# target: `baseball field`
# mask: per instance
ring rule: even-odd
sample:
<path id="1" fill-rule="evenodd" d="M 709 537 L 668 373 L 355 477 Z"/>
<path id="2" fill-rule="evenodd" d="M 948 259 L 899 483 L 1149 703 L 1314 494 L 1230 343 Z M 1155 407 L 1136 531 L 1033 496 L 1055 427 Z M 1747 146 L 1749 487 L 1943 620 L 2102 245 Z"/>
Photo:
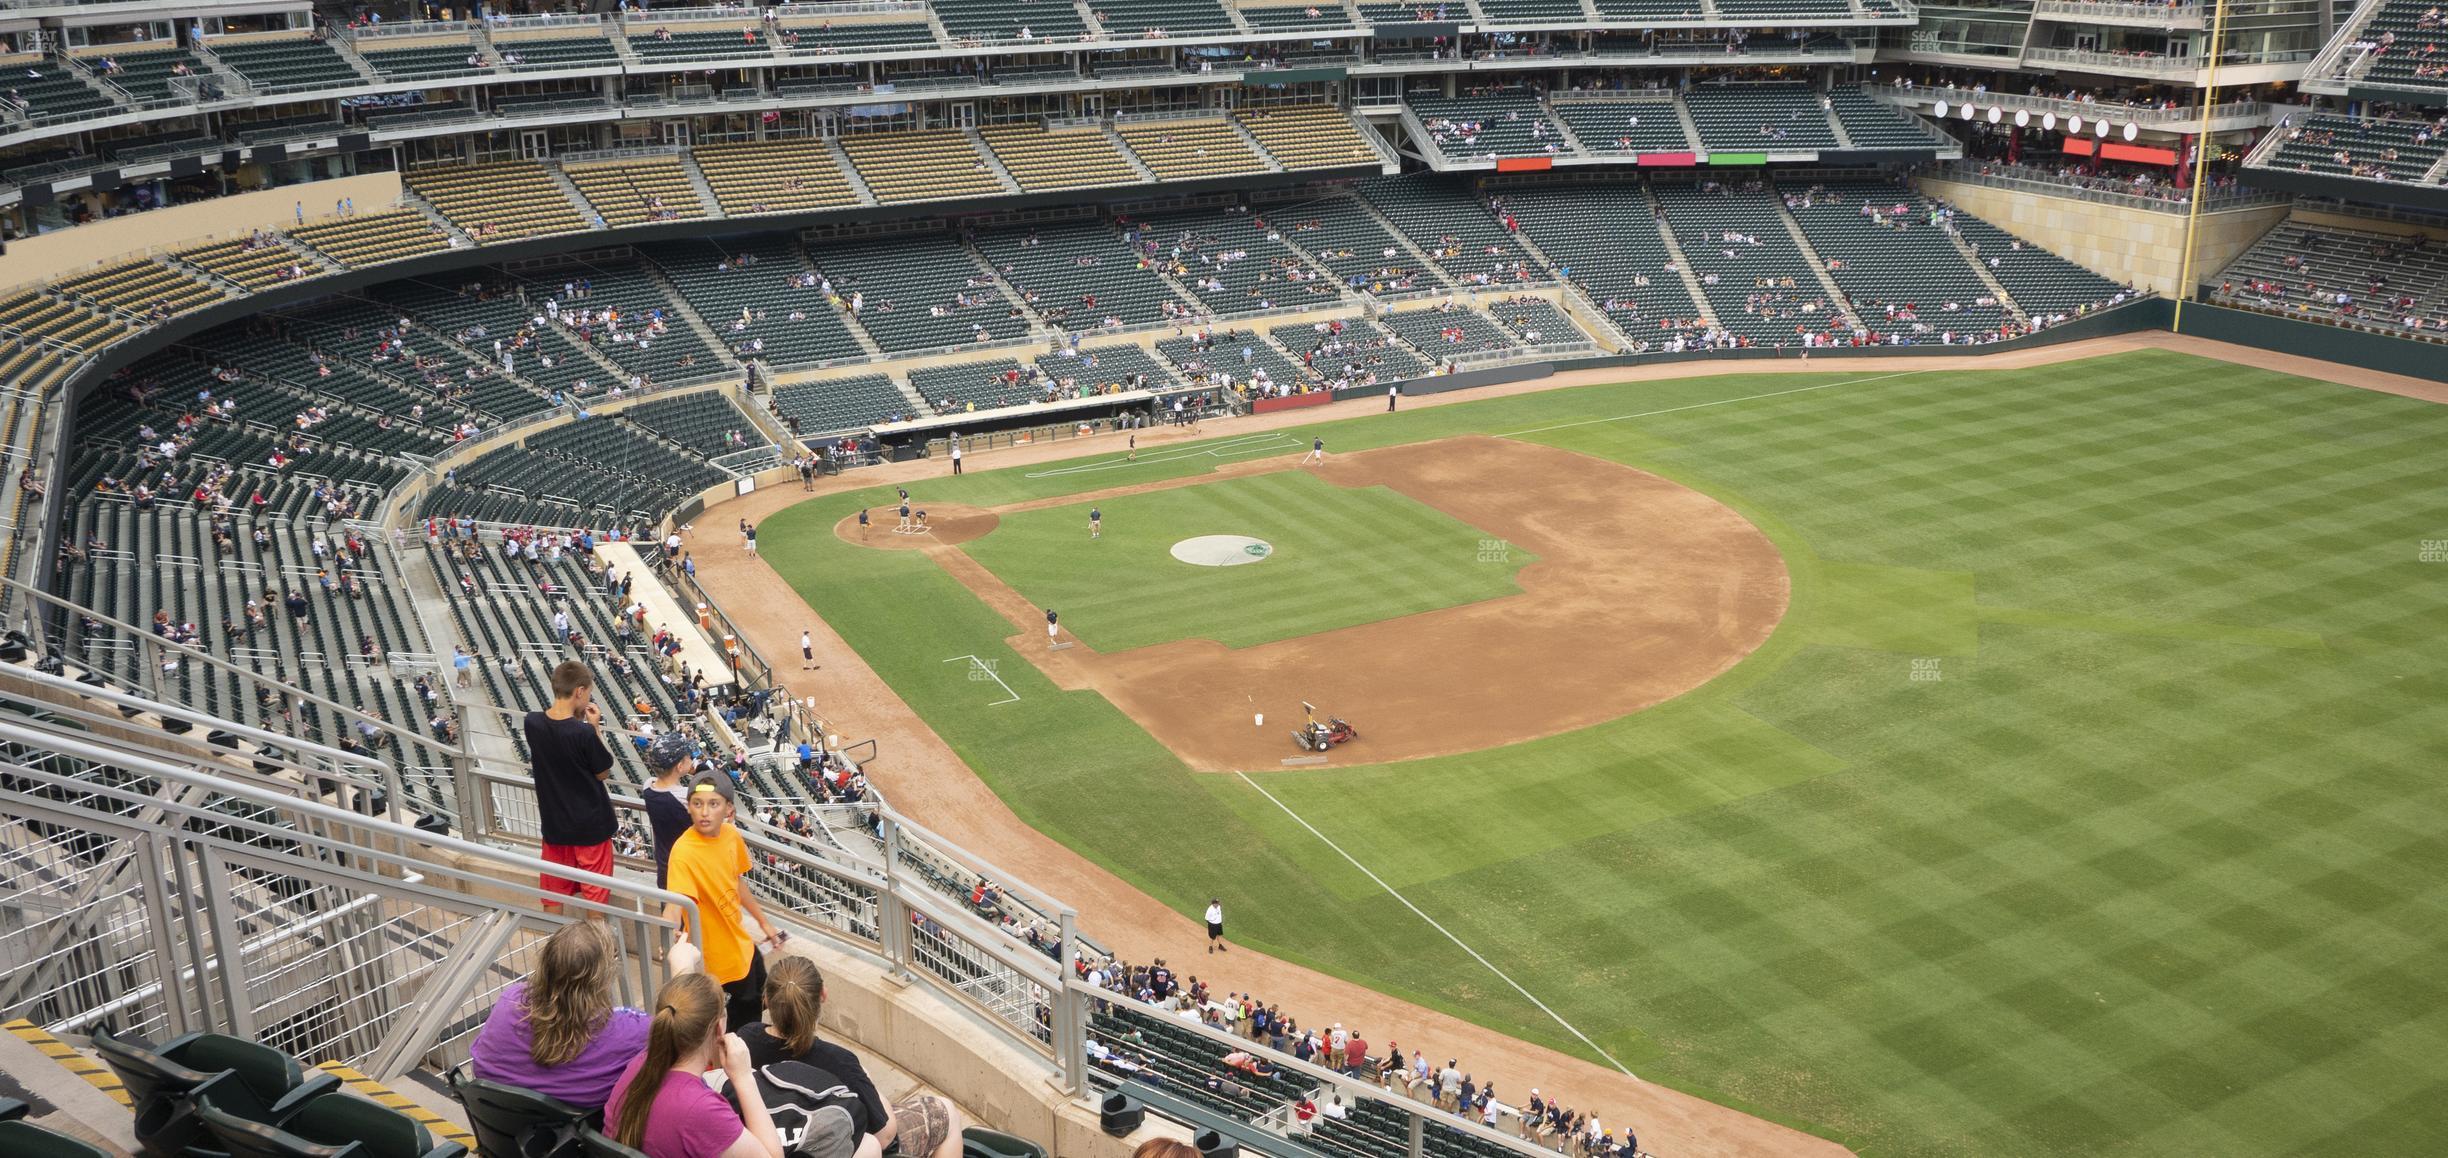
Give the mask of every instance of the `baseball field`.
<path id="1" fill-rule="evenodd" d="M 2149 351 L 2026 370 L 1742 375 L 1556 390 L 1150 449 L 969 474 L 910 486 L 947 534 L 895 536 L 889 515 L 861 543 L 853 515 L 890 488 L 815 497 L 765 519 L 763 556 L 1022 819 L 1185 914 L 1221 895 L 1238 941 L 1472 1021 L 1885 1155 L 2420 1154 L 2448 1145 L 2448 408 L 2247 367 Z M 1360 730 L 1319 763 L 1285 765 L 1304 699 Z M 1243 566 L 1184 564 L 1170 548 L 1212 534 L 1264 543 Z M 1044 608 L 1060 610 L 1063 648 L 1047 647 Z"/>

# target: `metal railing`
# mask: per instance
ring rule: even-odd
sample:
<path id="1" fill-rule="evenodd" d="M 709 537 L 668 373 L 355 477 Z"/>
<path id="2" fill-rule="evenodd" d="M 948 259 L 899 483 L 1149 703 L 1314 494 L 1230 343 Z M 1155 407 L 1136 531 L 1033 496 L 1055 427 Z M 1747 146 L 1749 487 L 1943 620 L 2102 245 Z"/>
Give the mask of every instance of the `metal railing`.
<path id="1" fill-rule="evenodd" d="M 2104 116 L 2121 123 L 2128 122 L 2148 126 L 2197 124 L 2202 112 L 2196 105 L 2138 105 L 2114 101 L 2080 101 L 2061 98 L 1956 88 L 1889 85 L 1864 85 L 1864 92 L 1918 105 L 1946 101 L 1951 115 L 1959 115 L 1956 109 L 1967 104 L 1985 112 L 1989 108 L 2055 114 L 2061 117 L 2079 116 L 2088 121 Z M 2224 102 L 2209 109 L 2212 120 L 2266 117 L 2270 108 L 2265 102 Z"/>
<path id="2" fill-rule="evenodd" d="M 325 25 L 337 38 L 355 41 L 431 37 L 470 36 L 481 26 L 475 21 L 403 21 L 381 24 L 359 25 L 332 23 Z"/>
<path id="3" fill-rule="evenodd" d="M 571 917 L 600 917 L 621 944 L 620 996 L 633 1005 L 650 996 L 662 977 L 654 957 L 676 929 L 660 913 L 675 904 L 697 929 L 695 902 L 678 894 L 549 864 L 536 857 L 374 821 L 221 767 L 172 758 L 12 711 L 0 713 L 0 764 L 12 776 L 5 797 L 12 822 L 0 826 L 0 891 L 32 917 L 0 931 L 0 1016 L 30 1018 L 64 1032 L 81 1033 L 103 1024 L 156 1039 L 187 1029 L 210 1028 L 263 1041 L 292 1054 L 343 1061 L 380 1079 L 394 1078 L 470 1031 L 514 972 L 527 943 L 561 919 L 539 914 L 543 874 L 605 887 L 607 902 L 561 897 Z"/>
<path id="4" fill-rule="evenodd" d="M 2134 192 L 2129 182 L 2058 174 L 2039 168 L 1967 161 L 1923 169 L 1922 175 L 1937 179 L 2170 213 L 2187 213 L 2197 191 L 2162 186 L 2153 192 Z M 2292 203 L 2294 195 L 2235 186 L 2212 189 L 2201 205 L 2206 213 Z"/>
<path id="5" fill-rule="evenodd" d="M 2204 6 L 2197 1 L 2188 3 L 2135 3 L 2116 0 L 2036 0 L 2033 9 L 2035 15 L 2071 17 L 2078 19 L 2151 20 L 2162 21 L 2169 27 L 2199 25 L 2204 15 Z"/>

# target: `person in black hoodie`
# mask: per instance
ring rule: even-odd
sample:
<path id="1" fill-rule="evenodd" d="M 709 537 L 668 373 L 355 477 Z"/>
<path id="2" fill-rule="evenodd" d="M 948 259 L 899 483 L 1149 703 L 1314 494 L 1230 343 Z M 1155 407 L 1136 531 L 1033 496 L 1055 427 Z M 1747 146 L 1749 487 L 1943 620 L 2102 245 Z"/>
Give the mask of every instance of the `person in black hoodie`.
<path id="1" fill-rule="evenodd" d="M 863 1135 L 874 1137 L 883 1152 L 913 1158 L 957 1158 L 962 1152 L 962 1132 L 967 1124 L 948 1100 L 917 1093 L 888 1108 L 855 1055 L 841 1046 L 819 1040 L 815 1035 L 823 997 L 822 975 L 809 959 L 793 955 L 779 955 L 769 967 L 763 994 L 766 1022 L 742 1028 L 740 1034 L 765 1092 L 780 1086 L 801 1087 L 819 1095 L 831 1088 L 819 1075 L 828 1075 L 855 1096 L 854 1127 Z"/>

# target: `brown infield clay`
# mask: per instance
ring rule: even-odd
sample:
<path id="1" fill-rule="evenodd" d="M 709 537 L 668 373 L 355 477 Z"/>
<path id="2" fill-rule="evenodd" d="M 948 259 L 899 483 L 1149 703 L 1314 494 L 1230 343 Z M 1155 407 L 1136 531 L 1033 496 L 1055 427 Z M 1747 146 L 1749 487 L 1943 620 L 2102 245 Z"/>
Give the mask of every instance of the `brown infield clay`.
<path id="1" fill-rule="evenodd" d="M 990 510 L 958 504 L 939 504 L 926 507 L 929 529 L 924 533 L 902 533 L 897 530 L 899 523 L 898 506 L 869 508 L 871 524 L 863 536 L 854 513 L 836 523 L 833 533 L 849 543 L 878 549 L 905 550 L 963 543 L 987 535 L 999 526 L 1000 516 Z"/>
<path id="2" fill-rule="evenodd" d="M 1306 700 L 1353 723 L 1359 738 L 1331 752 L 1331 765 L 1374 763 L 1471 752 L 1599 724 L 1681 695 L 1725 671 L 1765 641 L 1788 607 L 1790 583 L 1780 555 L 1757 527 L 1712 498 L 1645 472 L 1570 451 L 1476 435 L 1342 455 L 1310 468 L 1282 459 L 1276 469 L 1308 469 L 1340 487 L 1385 486 L 1539 557 L 1517 574 L 1521 594 L 1240 649 L 1198 639 L 1102 655 L 1081 644 L 1052 652 L 1044 639 L 1042 612 L 962 551 L 937 550 L 936 560 L 1022 630 L 1010 643 L 1063 687 L 1100 692 L 1193 767 L 1207 772 L 1273 770 L 1301 755 L 1290 737 Z M 1071 497 L 1074 503 L 1184 483 L 1171 481 Z M 1489 565 L 1467 557 L 1455 566 Z"/>

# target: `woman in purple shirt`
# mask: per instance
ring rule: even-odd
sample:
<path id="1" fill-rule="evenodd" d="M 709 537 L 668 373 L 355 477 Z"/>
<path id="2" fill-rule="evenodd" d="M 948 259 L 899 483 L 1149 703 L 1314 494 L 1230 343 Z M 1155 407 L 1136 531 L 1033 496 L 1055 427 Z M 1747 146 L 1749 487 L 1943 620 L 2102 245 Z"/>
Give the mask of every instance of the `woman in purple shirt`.
<path id="1" fill-rule="evenodd" d="M 525 981 L 508 986 L 470 1045 L 473 1073 L 479 1078 L 535 1091 L 590 1110 L 601 1110 L 625 1066 L 646 1050 L 651 1018 L 639 1010 L 616 1007 L 612 999 L 617 970 L 614 944 L 600 921 L 573 920 L 545 941 L 536 971 Z"/>

